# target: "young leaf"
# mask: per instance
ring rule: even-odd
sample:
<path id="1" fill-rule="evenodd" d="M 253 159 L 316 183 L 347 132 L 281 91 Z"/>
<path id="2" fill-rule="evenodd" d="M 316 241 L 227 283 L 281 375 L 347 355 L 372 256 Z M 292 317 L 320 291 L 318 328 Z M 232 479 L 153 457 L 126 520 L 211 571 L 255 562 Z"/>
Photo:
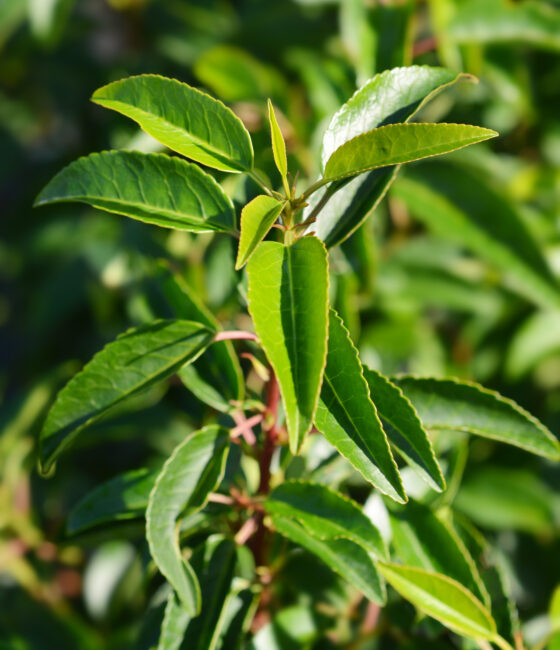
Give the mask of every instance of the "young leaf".
<path id="1" fill-rule="evenodd" d="M 74 201 L 84 202 L 97 208 L 163 227 L 194 232 L 220 231 L 233 232 L 237 229 L 233 204 L 215 180 L 197 166 L 176 157 L 170 157 L 163 154 L 146 154 L 128 151 L 111 151 L 93 154 L 73 162 L 56 175 L 37 197 L 35 205 Z"/>
<path id="2" fill-rule="evenodd" d="M 354 542 L 381 559 L 388 559 L 387 550 L 378 530 L 355 502 L 323 485 L 300 481 L 289 481 L 280 485 L 272 491 L 265 504 L 266 510 L 273 515 L 296 520 L 314 537 L 325 541 L 344 538 Z"/>
<path id="3" fill-rule="evenodd" d="M 325 166 L 323 184 L 357 175 L 376 168 L 405 163 L 450 152 L 498 136 L 497 132 L 481 127 L 459 124 L 450 124 L 406 123 L 383 126 L 357 136 L 340 146 L 329 158 Z"/>
<path id="4" fill-rule="evenodd" d="M 486 389 L 475 383 L 453 379 L 442 379 L 401 376 L 393 380 L 402 390 L 415 407 L 423 424 L 429 429 L 440 429 L 455 430 L 501 441 L 554 460 L 560 459 L 560 443 L 544 425 L 514 402 L 493 391 Z"/>
<path id="5" fill-rule="evenodd" d="M 276 166 L 282 177 L 285 188 L 289 189 L 287 182 L 287 175 L 288 169 L 285 142 L 277 121 L 272 103 L 269 98 L 268 103 L 268 114 L 271 131 L 271 137 L 273 153 Z M 289 196 L 289 191 L 286 195 Z"/>
<path id="6" fill-rule="evenodd" d="M 291 451 L 296 454 L 301 447 L 305 435 L 311 428 L 317 405 L 325 362 L 327 343 L 327 295 L 328 275 L 326 250 L 321 242 L 313 237 L 302 237 L 289 247 L 275 242 L 263 242 L 258 246 L 248 264 L 249 287 L 248 292 L 249 310 L 253 319 L 256 332 L 278 380 L 285 408 Z"/>
<path id="7" fill-rule="evenodd" d="M 384 584 L 370 555 L 363 547 L 346 539 L 322 540 L 314 536 L 296 521 L 289 518 L 276 515 L 272 515 L 272 522 L 277 531 L 317 556 L 333 570 L 359 590 L 371 601 L 378 604 L 384 604 L 386 598 Z"/>
<path id="8" fill-rule="evenodd" d="M 447 162 L 430 161 L 412 169 L 394 185 L 393 195 L 405 202 L 412 215 L 421 220 L 435 233 L 473 251 L 492 266 L 501 270 L 505 281 L 529 300 L 544 307 L 558 308 L 560 301 L 560 289 L 539 247 L 519 215 L 509 202 L 479 177 L 464 167 Z"/>
<path id="9" fill-rule="evenodd" d="M 462 79 L 468 79 L 473 77 L 437 67 L 423 66 L 408 66 L 385 71 L 366 82 L 335 114 L 325 133 L 323 140 L 322 159 L 323 168 L 333 152 L 350 139 L 383 125 L 408 121 L 415 113 L 440 91 Z M 313 228 L 319 238 L 330 248 L 340 243 L 356 230 L 375 208 L 386 192 L 395 176 L 398 167 L 374 170 L 347 182 L 335 183 L 335 187 L 327 189 L 335 194 L 320 213 Z M 306 217 L 323 194 L 320 190 L 312 196 L 310 205 L 305 212 Z"/>
<path id="10" fill-rule="evenodd" d="M 107 523 L 143 517 L 148 503 L 148 499 L 157 476 L 155 472 L 145 469 L 141 469 L 124 473 L 100 485 L 90 492 L 72 509 L 66 524 L 67 533 L 71 535 Z"/>
<path id="11" fill-rule="evenodd" d="M 251 170 L 253 165 L 253 149 L 249 134 L 237 116 L 221 102 L 198 90 L 176 80 L 154 75 L 140 75 L 111 83 L 97 90 L 92 97 L 93 102 L 117 111 L 136 121 L 144 131 L 169 148 L 191 159 L 219 170 L 233 172 L 246 172 Z"/>
<path id="12" fill-rule="evenodd" d="M 199 583 L 192 568 L 182 557 L 177 538 L 176 520 L 182 513 L 186 516 L 203 508 L 210 492 L 216 488 L 222 480 L 229 446 L 228 430 L 218 426 L 209 426 L 188 436 L 183 442 L 178 445 L 161 470 L 150 496 L 146 516 L 146 533 L 151 555 L 161 572 L 173 586 L 180 600 L 190 615 L 195 616 L 200 612 L 201 598 Z"/>
<path id="13" fill-rule="evenodd" d="M 416 567 L 443 574 L 463 585 L 487 606 L 490 606 L 489 596 L 479 575 L 473 559 L 452 526 L 440 518 L 429 508 L 419 503 L 409 502 L 405 507 L 391 513 L 392 542 L 395 546 L 399 556 L 406 565 Z"/>
<path id="14" fill-rule="evenodd" d="M 319 403 L 315 419 L 315 424 L 329 442 L 373 485 L 392 498 L 402 503 L 406 502 L 406 495 L 384 431 L 369 393 L 357 352 L 345 327 L 335 311 L 330 309 L 328 354 Z"/>
<path id="15" fill-rule="evenodd" d="M 115 405 L 173 374 L 183 365 L 196 359 L 211 343 L 215 332 L 197 323 L 179 320 L 157 321 L 148 326 L 131 329 L 106 346 L 60 391 L 48 415 L 40 435 L 39 444 L 39 457 L 43 471 L 48 471 L 60 453 L 82 430 L 91 425 Z"/>
<path id="16" fill-rule="evenodd" d="M 244 207 L 241 214 L 241 232 L 237 258 L 235 267 L 237 271 L 244 266 L 251 256 L 258 245 L 265 237 L 281 213 L 285 203 L 267 195 L 259 195 Z"/>
<path id="17" fill-rule="evenodd" d="M 406 462 L 412 466 L 433 489 L 440 491 L 445 490 L 445 481 L 440 467 L 435 456 L 431 442 L 414 408 L 398 386 L 392 383 L 377 371 L 364 367 L 363 372 L 369 387 L 370 394 L 379 414 L 384 422 L 388 423 L 385 429 L 390 442 L 394 445 Z"/>
<path id="18" fill-rule="evenodd" d="M 470 592 L 462 585 L 456 581 L 444 575 L 423 569 L 381 562 L 378 566 L 381 572 L 387 580 L 400 595 L 411 602 L 417 609 L 441 622 L 452 630 L 463 636 L 474 639 L 494 640 L 496 636 L 496 628 L 495 623 L 485 606 Z"/>

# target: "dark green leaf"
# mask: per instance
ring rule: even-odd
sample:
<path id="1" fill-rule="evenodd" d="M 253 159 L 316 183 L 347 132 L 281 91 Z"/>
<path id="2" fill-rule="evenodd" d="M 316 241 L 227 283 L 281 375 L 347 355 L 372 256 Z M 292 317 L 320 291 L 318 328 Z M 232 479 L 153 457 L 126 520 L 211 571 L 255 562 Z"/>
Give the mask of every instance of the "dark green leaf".
<path id="1" fill-rule="evenodd" d="M 551 459 L 560 459 L 560 443 L 545 426 L 511 400 L 471 382 L 449 379 L 424 378 L 409 376 L 401 376 L 393 380 L 402 390 L 415 407 L 424 425 L 429 429 L 442 429 L 455 430 L 501 441 Z"/>
<path id="2" fill-rule="evenodd" d="M 253 152 L 250 136 L 238 117 L 221 102 L 198 90 L 176 80 L 154 75 L 140 75 L 111 83 L 97 90 L 91 98 L 94 102 L 117 111 L 133 119 L 149 134 L 167 147 L 203 164 L 225 171 L 242 172 L 252 170 Z"/>
<path id="3" fill-rule="evenodd" d="M 329 333 L 327 361 L 319 403 L 315 419 L 316 426 L 325 436 L 328 441 L 373 485 L 399 502 L 406 502 L 406 497 L 397 467 L 390 450 L 388 441 L 369 393 L 357 352 L 342 321 L 331 308 L 329 322 Z"/>
<path id="4" fill-rule="evenodd" d="M 212 341 L 215 332 L 204 326 L 190 321 L 173 320 L 169 321 L 158 321 L 148 326 L 129 330 L 97 354 L 61 391 L 49 413 L 40 435 L 40 461 L 44 471 L 48 471 L 57 457 L 78 433 L 96 421 L 112 407 L 131 396 L 170 376 L 186 363 L 191 362 L 204 351 Z"/>
<path id="5" fill-rule="evenodd" d="M 161 572 L 173 586 L 181 602 L 191 616 L 195 616 L 199 613 L 201 605 L 201 595 L 198 581 L 191 565 L 182 558 L 176 531 L 177 519 L 181 514 L 186 516 L 201 509 L 205 505 L 210 492 L 216 488 L 222 480 L 229 447 L 229 435 L 227 430 L 218 426 L 209 426 L 188 436 L 183 442 L 179 444 L 165 464 L 150 495 L 149 503 L 146 515 L 146 533 L 151 555 Z"/>
<path id="6" fill-rule="evenodd" d="M 38 196 L 35 205 L 74 201 L 87 203 L 97 208 L 163 227 L 194 232 L 219 231 L 234 232 L 236 228 L 235 213 L 231 201 L 212 177 L 197 166 L 176 157 L 170 157 L 163 154 L 148 154 L 126 151 L 113 151 L 93 154 L 75 161 L 57 174 Z"/>
<path id="7" fill-rule="evenodd" d="M 298 453 L 306 434 L 311 429 L 319 395 L 326 355 L 328 326 L 327 315 L 328 304 L 327 295 L 328 274 L 326 250 L 321 242 L 313 237 L 302 237 L 289 247 L 275 242 L 263 242 L 255 251 L 248 265 L 249 287 L 248 292 L 249 310 L 253 319 L 256 332 L 278 379 L 286 413 L 291 452 Z"/>
<path id="8" fill-rule="evenodd" d="M 285 203 L 269 196 L 263 195 L 259 195 L 244 207 L 241 214 L 241 232 L 237 258 L 235 267 L 237 271 L 244 266 L 253 253 L 255 249 L 267 234 L 281 213 Z"/>

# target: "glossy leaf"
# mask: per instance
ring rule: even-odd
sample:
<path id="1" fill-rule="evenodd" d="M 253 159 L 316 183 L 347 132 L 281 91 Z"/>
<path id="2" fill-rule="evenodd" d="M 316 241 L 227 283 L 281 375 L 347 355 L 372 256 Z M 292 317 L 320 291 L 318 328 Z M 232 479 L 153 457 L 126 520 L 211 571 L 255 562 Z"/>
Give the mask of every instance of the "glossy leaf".
<path id="1" fill-rule="evenodd" d="M 270 125 L 272 146 L 275 164 L 283 179 L 286 179 L 288 170 L 286 151 L 286 147 L 284 139 L 276 118 L 272 102 L 268 99 L 268 116 Z"/>
<path id="2" fill-rule="evenodd" d="M 151 325 L 129 330 L 99 352 L 59 393 L 48 415 L 40 435 L 40 461 L 44 471 L 48 471 L 61 451 L 84 429 L 96 421 L 115 405 L 175 373 L 180 367 L 198 357 L 210 344 L 215 333 L 207 327 L 190 321 L 171 320 L 155 322 Z"/>
<path id="3" fill-rule="evenodd" d="M 400 502 L 406 502 L 406 497 L 398 471 L 390 450 L 388 441 L 369 393 L 357 352 L 342 321 L 331 308 L 329 319 L 329 335 L 327 360 L 319 404 L 315 418 L 315 424 L 329 442 L 361 473 L 364 478 L 390 497 Z"/>
<path id="4" fill-rule="evenodd" d="M 298 522 L 289 518 L 273 515 L 271 519 L 276 530 L 293 541 L 317 556 L 333 570 L 359 590 L 371 601 L 383 605 L 385 601 L 385 591 L 383 582 L 369 553 L 362 547 L 346 539 L 322 540 L 312 535 Z"/>
<path id="5" fill-rule="evenodd" d="M 191 616 L 198 615 L 201 605 L 201 596 L 199 584 L 191 565 L 182 558 L 177 536 L 176 525 L 178 517 L 182 514 L 186 516 L 201 509 L 206 503 L 209 493 L 219 485 L 223 476 L 229 445 L 228 430 L 218 426 L 209 426 L 188 436 L 183 442 L 178 445 L 163 467 L 151 492 L 146 517 L 146 533 L 151 555 L 161 572 L 173 586 L 181 602 Z"/>
<path id="6" fill-rule="evenodd" d="M 149 495 L 153 487 L 157 474 L 147 469 L 141 469 L 124 473 L 100 485 L 86 495 L 71 511 L 66 526 L 67 534 L 74 534 L 103 524 L 143 517 L 148 503 Z"/>
<path id="7" fill-rule="evenodd" d="M 539 248 L 515 209 L 501 196 L 480 178 L 467 169 L 453 164 L 433 161 L 408 171 L 405 177 L 401 177 L 392 190 L 394 196 L 404 201 L 411 214 L 422 221 L 436 234 L 469 249 L 503 273 L 506 283 L 521 292 L 526 298 L 539 305 L 557 307 L 560 303 L 560 289 Z"/>
<path id="8" fill-rule="evenodd" d="M 235 267 L 237 271 L 245 265 L 253 253 L 255 249 L 264 238 L 280 215 L 285 203 L 267 195 L 259 195 L 244 207 L 241 214 L 241 232 L 237 258 Z"/>
<path id="9" fill-rule="evenodd" d="M 354 542 L 380 558 L 387 559 L 388 555 L 384 543 L 378 530 L 366 515 L 364 515 L 357 503 L 337 492 L 323 485 L 302 481 L 287 481 L 275 488 L 267 499 L 265 507 L 268 512 L 273 515 L 297 520 L 313 537 L 326 541 L 344 538 Z"/>
<path id="10" fill-rule="evenodd" d="M 396 448 L 403 457 L 422 477 L 433 489 L 440 491 L 445 489 L 445 481 L 440 467 L 434 453 L 430 439 L 421 422 L 416 411 L 410 402 L 404 395 L 399 387 L 392 383 L 377 371 L 364 367 L 363 372 L 369 387 L 371 397 L 383 422 L 389 425 L 384 427 L 389 440 Z"/>
<path id="11" fill-rule="evenodd" d="M 463 585 L 487 606 L 490 606 L 489 597 L 473 559 L 452 526 L 427 507 L 419 503 L 410 502 L 406 506 L 391 514 L 392 542 L 404 564 L 443 574 Z"/>
<path id="12" fill-rule="evenodd" d="M 368 81 L 335 113 L 324 135 L 322 155 L 323 167 L 336 149 L 352 138 L 384 125 L 407 121 L 423 106 L 441 90 L 468 76 L 442 68 L 426 66 L 398 67 L 376 75 Z M 335 246 L 353 233 L 375 208 L 389 187 L 397 172 L 396 168 L 374 170 L 347 182 L 337 183 L 327 191 L 335 193 L 320 213 L 316 223 L 313 227 L 318 237 L 323 240 L 328 248 Z M 320 190 L 311 197 L 311 204 L 306 211 L 307 216 L 322 195 Z"/>
<path id="13" fill-rule="evenodd" d="M 249 134 L 237 116 L 221 102 L 198 90 L 176 80 L 154 75 L 140 75 L 111 83 L 97 90 L 92 97 L 93 102 L 121 113 L 136 121 L 144 131 L 169 148 L 187 157 L 203 164 L 223 171 L 238 172 L 250 171 L 253 164 L 253 150 Z"/>
<path id="14" fill-rule="evenodd" d="M 194 232 L 219 231 L 232 232 L 236 230 L 235 213 L 231 201 L 212 177 L 197 166 L 176 157 L 170 157 L 163 154 L 146 154 L 128 151 L 113 151 L 93 154 L 72 163 L 56 175 L 38 196 L 35 205 L 74 201 L 84 202 L 97 208 L 163 227 Z"/>
<path id="15" fill-rule="evenodd" d="M 460 431 L 504 442 L 551 459 L 560 459 L 560 443 L 544 425 L 514 402 L 493 391 L 484 388 L 474 383 L 452 379 L 423 378 L 410 376 L 402 376 L 393 380 L 402 390 L 415 407 L 424 425 L 429 429 L 443 429 Z"/>
<path id="16" fill-rule="evenodd" d="M 492 640 L 496 635 L 495 623 L 485 606 L 477 599 L 462 585 L 456 581 L 442 574 L 418 568 L 386 563 L 380 563 L 379 568 L 381 572 L 394 589 L 403 597 L 408 600 L 418 609 L 424 613 L 438 620 L 451 629 L 462 635 L 470 638 Z"/>
<path id="17" fill-rule="evenodd" d="M 298 453 L 306 434 L 311 428 L 317 404 L 325 362 L 327 342 L 327 292 L 328 276 L 326 251 L 322 243 L 314 237 L 302 237 L 289 247 L 275 242 L 263 242 L 255 251 L 248 265 L 249 286 L 248 293 L 249 308 L 257 334 L 278 379 L 286 414 L 291 453 Z"/>
<path id="18" fill-rule="evenodd" d="M 325 164 L 323 184 L 350 177 L 378 168 L 410 162 L 451 152 L 466 146 L 498 136 L 496 131 L 475 126 L 459 124 L 444 124 L 413 123 L 409 124 L 393 124 L 377 128 L 357 136 L 346 142 L 333 152 Z"/>

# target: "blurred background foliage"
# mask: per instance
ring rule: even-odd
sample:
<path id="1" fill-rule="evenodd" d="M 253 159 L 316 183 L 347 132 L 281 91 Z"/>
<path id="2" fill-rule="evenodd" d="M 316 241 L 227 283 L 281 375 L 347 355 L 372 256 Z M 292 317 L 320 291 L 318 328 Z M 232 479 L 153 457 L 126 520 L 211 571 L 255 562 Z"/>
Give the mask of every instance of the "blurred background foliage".
<path id="1" fill-rule="evenodd" d="M 110 81 L 138 73 L 158 73 L 204 88 L 230 104 L 252 133 L 259 167 L 275 175 L 264 108 L 268 96 L 278 109 L 292 168 L 309 180 L 317 175 L 322 131 L 333 113 L 365 79 L 390 67 L 413 64 L 441 65 L 478 76 L 479 84 L 462 83 L 444 92 L 424 109 L 419 119 L 479 124 L 500 131 L 500 139 L 439 161 L 410 166 L 369 221 L 331 255 L 333 301 L 359 343 L 363 360 L 386 373 L 407 372 L 474 379 L 516 400 L 558 434 L 560 430 L 560 125 L 560 7 L 559 1 L 439 0 L 0 0 L 0 356 L 0 649 L 153 648 L 158 596 L 138 520 L 95 534 L 68 536 L 64 527 L 71 508 L 96 485 L 130 468 L 157 467 L 178 441 L 208 417 L 206 407 L 171 381 L 104 421 L 66 456 L 51 481 L 39 478 L 35 470 L 36 433 L 57 389 L 97 350 L 123 330 L 161 313 L 149 298 L 159 259 L 165 258 L 204 299 L 223 324 L 246 328 L 248 316 L 238 306 L 244 295 L 245 279 L 233 272 L 233 243 L 219 236 L 170 232 L 76 205 L 32 210 L 33 199 L 52 174 L 81 155 L 110 148 L 154 150 L 159 146 L 123 118 L 88 102 L 93 90 Z M 446 499 L 486 533 L 498 551 L 520 609 L 527 639 L 537 644 L 550 627 L 549 602 L 560 577 L 560 468 L 523 452 L 480 439 L 468 442 L 440 435 L 434 442 L 452 470 L 453 484 Z M 252 648 L 329 648 L 322 631 L 330 625 L 351 629 L 357 613 L 347 604 L 340 581 L 309 556 L 300 554 L 285 568 L 287 579 L 278 593 L 278 614 Z M 431 649 L 442 628 L 431 620 L 414 621 L 412 608 L 396 600 L 389 625 L 371 647 L 425 647 L 406 639 L 414 624 Z M 258 192 L 249 180 L 215 175 L 241 204 Z M 330 467 L 329 480 L 355 482 L 356 499 L 363 495 L 363 485 Z M 409 493 L 422 499 L 422 489 L 410 477 Z M 550 616 L 558 616 L 558 596 Z"/>

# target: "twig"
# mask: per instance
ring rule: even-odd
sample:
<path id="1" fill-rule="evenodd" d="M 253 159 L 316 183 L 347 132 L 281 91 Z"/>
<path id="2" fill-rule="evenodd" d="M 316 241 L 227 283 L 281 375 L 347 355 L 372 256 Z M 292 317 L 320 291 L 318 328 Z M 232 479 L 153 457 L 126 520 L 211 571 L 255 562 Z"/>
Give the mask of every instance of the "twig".
<path id="1" fill-rule="evenodd" d="M 224 341 L 229 340 L 253 340 L 255 341 L 259 339 L 255 334 L 250 332 L 239 330 L 234 330 L 232 331 L 222 331 L 217 333 L 214 338 L 214 342 Z"/>
<path id="2" fill-rule="evenodd" d="M 257 414 L 239 423 L 235 428 L 230 431 L 230 436 L 233 440 L 241 435 L 247 440 L 247 433 L 254 439 L 254 434 L 252 430 L 252 427 L 260 423 L 265 417 L 261 414 Z M 254 442 L 249 443 L 254 445 Z"/>
<path id="3" fill-rule="evenodd" d="M 256 516 L 252 516 L 243 524 L 236 534 L 234 540 L 236 544 L 240 545 L 244 545 L 248 540 L 257 530 L 259 526 L 256 520 Z"/>

